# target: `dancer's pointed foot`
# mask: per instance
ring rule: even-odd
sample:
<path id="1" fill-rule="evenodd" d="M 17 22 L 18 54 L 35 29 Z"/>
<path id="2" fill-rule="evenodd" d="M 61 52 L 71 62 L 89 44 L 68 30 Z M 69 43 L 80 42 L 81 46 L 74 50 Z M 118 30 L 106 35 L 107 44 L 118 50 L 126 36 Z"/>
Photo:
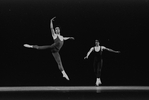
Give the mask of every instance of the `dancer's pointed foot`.
<path id="1" fill-rule="evenodd" d="M 96 86 L 100 86 L 98 85 L 102 84 L 100 78 L 97 78 L 96 82 Z"/>
<path id="2" fill-rule="evenodd" d="M 24 43 L 24 47 L 31 48 L 33 48 L 33 45 L 25 44 Z"/>
<path id="3" fill-rule="evenodd" d="M 69 78 L 66 73 L 65 75 L 62 76 L 67 79 L 68 81 L 69 79 Z"/>
<path id="4" fill-rule="evenodd" d="M 66 71 L 62 71 L 63 77 L 67 79 L 68 81 L 69 79 L 69 78 L 65 72 Z"/>

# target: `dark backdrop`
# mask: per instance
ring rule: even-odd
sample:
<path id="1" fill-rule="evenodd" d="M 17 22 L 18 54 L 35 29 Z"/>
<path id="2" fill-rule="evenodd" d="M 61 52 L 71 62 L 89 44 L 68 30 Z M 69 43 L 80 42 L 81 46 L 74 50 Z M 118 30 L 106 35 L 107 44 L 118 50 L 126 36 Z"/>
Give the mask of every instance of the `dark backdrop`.
<path id="1" fill-rule="evenodd" d="M 93 69 L 93 54 L 90 55 L 89 59 L 84 60 L 84 58 L 91 47 L 94 46 L 94 40 L 98 39 L 102 45 L 112 49 L 121 51 L 121 53 L 117 54 L 106 51 L 103 52 L 103 60 L 102 77 L 101 77 L 103 85 L 148 85 L 148 55 L 148 41 L 147 43 L 148 38 L 147 33 L 148 33 L 149 13 L 149 0 L 80 0 L 21 0 L 0 0 L 0 22 L 1 44 L 1 57 L 0 80 L 0 86 L 21 86 L 32 85 L 36 86 L 43 85 L 51 86 L 64 85 L 72 86 L 79 85 L 95 85 L 95 79 Z M 65 41 L 64 45 L 60 52 L 64 68 L 70 79 L 70 81 L 65 80 L 62 76 L 54 59 L 50 51 L 51 50 L 39 50 L 24 48 L 23 45 L 24 43 L 40 45 L 49 45 L 53 43 L 49 26 L 50 19 L 55 16 L 54 26 L 60 26 L 61 30 L 61 34 L 64 36 L 73 36 L 76 40 L 71 40 Z"/>

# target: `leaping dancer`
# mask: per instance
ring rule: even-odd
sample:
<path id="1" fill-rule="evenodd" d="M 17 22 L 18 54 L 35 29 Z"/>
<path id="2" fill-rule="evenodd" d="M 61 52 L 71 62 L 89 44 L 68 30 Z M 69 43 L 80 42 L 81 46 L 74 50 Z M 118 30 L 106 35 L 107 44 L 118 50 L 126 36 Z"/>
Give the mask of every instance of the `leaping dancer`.
<path id="1" fill-rule="evenodd" d="M 83 58 L 86 59 L 87 59 L 91 52 L 94 51 L 94 55 L 95 53 L 94 57 L 94 61 L 93 66 L 94 66 L 94 70 L 96 74 L 97 79 L 96 80 L 96 86 L 99 86 L 99 84 L 102 84 L 100 79 L 101 75 L 101 71 L 103 63 L 102 55 L 102 51 L 105 50 L 107 50 L 111 52 L 118 53 L 121 51 L 115 51 L 111 49 L 107 48 L 104 46 L 100 46 L 100 44 L 98 40 L 95 40 L 95 46 L 91 48 L 87 54 L 87 56 Z"/>
<path id="2" fill-rule="evenodd" d="M 58 65 L 59 70 L 62 72 L 64 79 L 65 77 L 68 81 L 69 79 L 69 78 L 66 73 L 63 67 L 61 59 L 59 52 L 62 47 L 64 43 L 64 40 L 73 39 L 75 38 L 71 37 L 64 37 L 61 35 L 60 34 L 60 28 L 58 27 L 56 27 L 54 31 L 53 26 L 52 20 L 53 22 L 54 18 L 55 18 L 57 17 L 53 17 L 50 21 L 50 26 L 52 35 L 54 42 L 52 45 L 41 46 L 35 45 L 24 44 L 24 46 L 28 48 L 41 49 L 50 49 L 52 53 L 52 54 L 56 61 Z"/>

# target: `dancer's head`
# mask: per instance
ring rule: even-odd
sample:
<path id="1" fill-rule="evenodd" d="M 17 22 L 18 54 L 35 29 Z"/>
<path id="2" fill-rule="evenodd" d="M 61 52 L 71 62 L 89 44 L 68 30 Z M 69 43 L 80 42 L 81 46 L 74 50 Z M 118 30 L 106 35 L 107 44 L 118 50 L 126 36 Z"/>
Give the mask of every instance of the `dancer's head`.
<path id="1" fill-rule="evenodd" d="M 55 29 L 56 34 L 60 34 L 60 29 L 61 28 L 57 27 Z"/>
<path id="2" fill-rule="evenodd" d="M 100 44 L 98 40 L 95 40 L 95 45 L 97 46 L 101 45 Z"/>

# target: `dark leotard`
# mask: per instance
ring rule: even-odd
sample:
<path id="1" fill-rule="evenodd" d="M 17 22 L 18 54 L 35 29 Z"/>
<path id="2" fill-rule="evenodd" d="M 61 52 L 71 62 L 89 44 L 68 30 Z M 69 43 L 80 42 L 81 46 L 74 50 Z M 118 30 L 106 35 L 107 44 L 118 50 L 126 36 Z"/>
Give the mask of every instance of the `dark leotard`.
<path id="1" fill-rule="evenodd" d="M 94 51 L 94 60 L 96 61 L 100 61 L 102 58 L 102 51 L 100 46 L 100 51 L 96 52 L 98 51 L 95 51 L 95 47 L 93 53 Z"/>
<path id="2" fill-rule="evenodd" d="M 96 77 L 100 78 L 101 74 L 102 62 L 102 51 L 100 46 L 100 51 L 96 52 L 95 49 L 95 47 L 93 52 L 94 54 L 94 60 L 93 67 L 94 65 L 94 70 L 96 73 Z"/>
<path id="3" fill-rule="evenodd" d="M 64 41 L 61 41 L 58 36 L 56 37 L 58 38 L 54 39 L 54 43 L 52 45 L 51 52 L 54 53 L 59 52 L 59 51 L 63 45 Z"/>

